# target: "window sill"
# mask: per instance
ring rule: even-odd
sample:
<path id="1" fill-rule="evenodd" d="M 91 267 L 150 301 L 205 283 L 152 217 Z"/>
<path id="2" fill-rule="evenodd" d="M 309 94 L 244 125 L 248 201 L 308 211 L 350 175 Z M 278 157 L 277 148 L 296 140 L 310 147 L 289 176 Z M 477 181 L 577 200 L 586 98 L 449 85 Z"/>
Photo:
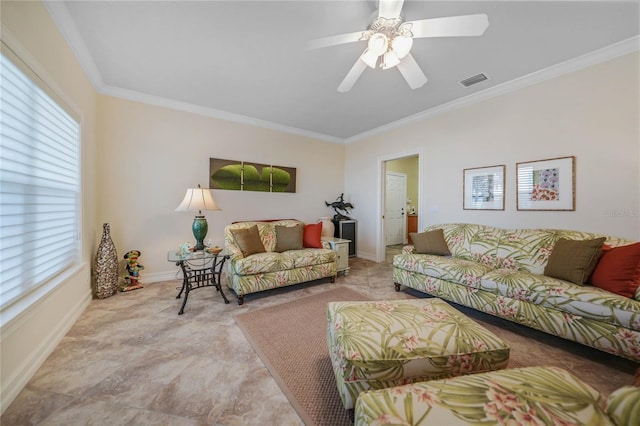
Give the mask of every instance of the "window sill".
<path id="1" fill-rule="evenodd" d="M 89 269 L 86 262 L 82 262 L 67 269 L 9 305 L 3 308 L 0 312 L 0 328 L 4 328 L 9 323 L 19 319 L 22 316 L 27 314 L 30 309 L 44 302 L 47 296 L 56 290 L 59 286 L 68 281 L 81 275 L 87 274 L 87 284 L 90 285 L 89 278 Z"/>

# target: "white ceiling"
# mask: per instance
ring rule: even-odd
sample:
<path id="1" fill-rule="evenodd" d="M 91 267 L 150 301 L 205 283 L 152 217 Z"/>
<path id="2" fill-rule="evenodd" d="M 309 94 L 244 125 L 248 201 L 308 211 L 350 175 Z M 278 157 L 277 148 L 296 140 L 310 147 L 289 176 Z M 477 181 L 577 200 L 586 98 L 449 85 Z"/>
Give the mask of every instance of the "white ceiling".
<path id="1" fill-rule="evenodd" d="M 198 112 L 214 116 L 338 142 L 353 140 L 450 107 L 484 97 L 638 49 L 639 31 L 639 1 L 406 1 L 403 8 L 404 20 L 482 13 L 488 14 L 490 26 L 482 37 L 434 38 L 416 39 L 411 52 L 429 80 L 421 89 L 411 90 L 397 70 L 367 69 L 349 93 L 339 93 L 336 89 L 365 47 L 365 41 L 309 51 L 304 49 L 305 43 L 313 38 L 365 30 L 376 5 L 375 1 L 237 1 L 53 1 L 45 4 L 99 92 Z M 458 81 L 485 72 L 489 80 L 465 89 Z"/>

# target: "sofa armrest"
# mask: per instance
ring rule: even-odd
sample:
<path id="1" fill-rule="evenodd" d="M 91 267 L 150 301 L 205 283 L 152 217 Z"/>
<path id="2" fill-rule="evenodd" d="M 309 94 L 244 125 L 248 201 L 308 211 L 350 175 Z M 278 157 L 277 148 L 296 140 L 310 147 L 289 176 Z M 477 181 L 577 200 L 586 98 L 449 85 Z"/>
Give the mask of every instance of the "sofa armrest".
<path id="1" fill-rule="evenodd" d="M 412 245 L 405 245 L 407 246 L 403 246 L 402 251 L 403 253 L 410 254 L 414 252 L 415 247 Z"/>

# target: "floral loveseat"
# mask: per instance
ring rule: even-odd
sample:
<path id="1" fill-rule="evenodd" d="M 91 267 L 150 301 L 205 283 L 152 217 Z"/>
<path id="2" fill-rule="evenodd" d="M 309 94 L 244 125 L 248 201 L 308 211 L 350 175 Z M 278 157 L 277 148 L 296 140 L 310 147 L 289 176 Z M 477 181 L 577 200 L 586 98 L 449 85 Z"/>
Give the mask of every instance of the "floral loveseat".
<path id="1" fill-rule="evenodd" d="M 554 247 L 561 238 L 569 240 L 587 240 L 603 236 L 584 232 L 548 229 L 522 229 L 510 230 L 471 224 L 446 224 L 429 226 L 424 232 L 441 229 L 452 256 L 443 256 L 413 253 L 413 246 L 406 246 L 401 254 L 395 256 L 393 262 L 393 278 L 397 292 L 403 285 L 463 305 L 636 361 L 640 361 L 640 292 L 636 289 L 635 294 L 625 297 L 591 285 L 579 285 L 543 274 Z M 605 244 L 611 247 L 627 246 L 633 242 L 606 236 Z"/>
<path id="2" fill-rule="evenodd" d="M 233 290 L 237 296 L 239 305 L 243 304 L 245 295 L 266 290 L 329 277 L 332 283 L 336 280 L 337 256 L 327 243 L 321 242 L 319 230 L 317 236 L 317 242 L 313 243 L 313 247 L 305 247 L 302 238 L 295 249 L 281 248 L 282 241 L 278 242 L 278 233 L 284 241 L 283 234 L 291 242 L 289 228 L 296 227 L 301 232 L 308 227 L 322 224 L 305 225 L 302 221 L 291 219 L 284 220 L 240 222 L 229 225 L 225 228 L 225 246 L 231 255 L 226 274 L 227 286 Z M 253 226 L 257 227 L 262 249 L 252 254 L 243 253 L 242 246 L 239 235 L 245 231 L 249 231 Z"/>
<path id="3" fill-rule="evenodd" d="M 530 367 L 517 369 L 504 370 L 412 384 L 381 390 L 363 392 L 358 398 L 355 411 L 355 426 L 376 425 L 520 425 L 607 425 L 626 426 L 637 425 L 640 406 L 640 387 L 625 386 L 613 392 L 607 399 L 595 389 L 563 369 L 552 367 Z"/>

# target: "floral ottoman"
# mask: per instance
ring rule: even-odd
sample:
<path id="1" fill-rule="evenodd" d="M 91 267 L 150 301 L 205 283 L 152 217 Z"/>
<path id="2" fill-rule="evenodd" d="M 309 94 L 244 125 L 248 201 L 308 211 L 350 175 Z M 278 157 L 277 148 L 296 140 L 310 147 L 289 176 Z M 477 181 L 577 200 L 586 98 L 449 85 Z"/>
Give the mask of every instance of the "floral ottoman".
<path id="1" fill-rule="evenodd" d="M 640 387 L 623 387 L 610 396 L 604 411 L 605 400 L 602 394 L 565 370 L 554 367 L 530 367 L 506 370 L 413 384 L 387 389 L 363 392 L 357 400 L 355 411 L 355 426 L 376 425 L 499 425 L 628 425 L 637 424 L 638 418 L 634 412 L 640 405 Z"/>
<path id="2" fill-rule="evenodd" d="M 440 299 L 357 302 L 330 302 L 327 307 L 327 341 L 338 390 L 345 408 L 352 409 L 359 394 L 366 390 L 387 388 L 410 383 L 499 369 L 507 367 L 510 349 L 505 342 Z"/>

